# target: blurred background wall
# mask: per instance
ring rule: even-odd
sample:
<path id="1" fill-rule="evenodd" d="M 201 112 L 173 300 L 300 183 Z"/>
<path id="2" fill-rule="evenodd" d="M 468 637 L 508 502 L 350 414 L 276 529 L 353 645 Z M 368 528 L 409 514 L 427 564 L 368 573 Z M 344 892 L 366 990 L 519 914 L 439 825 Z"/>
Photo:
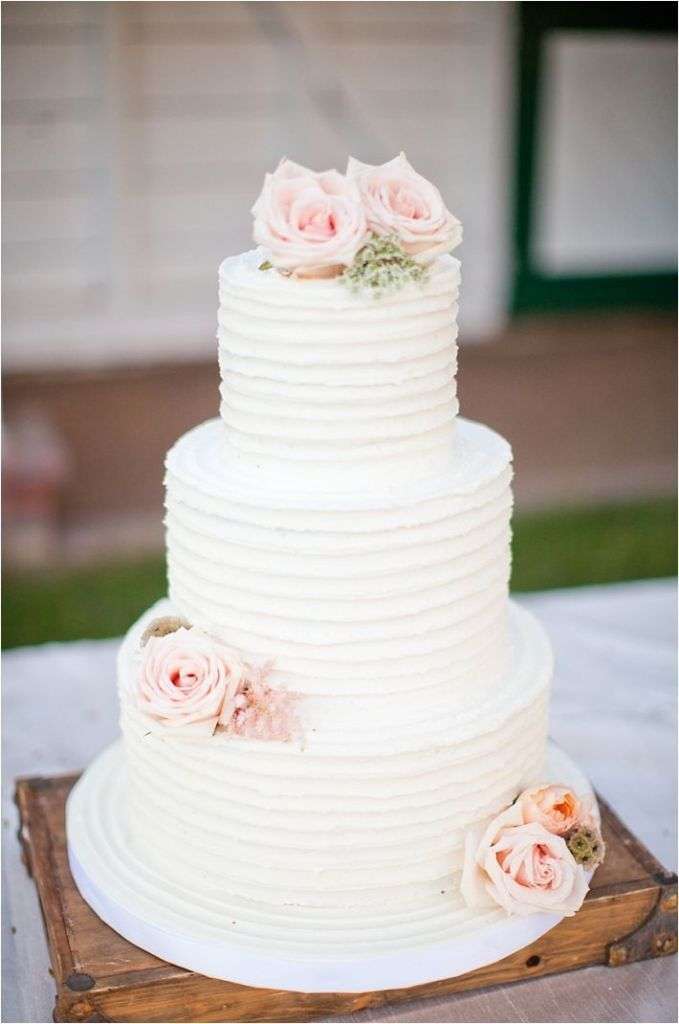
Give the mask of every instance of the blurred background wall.
<path id="1" fill-rule="evenodd" d="M 251 206 L 266 171 L 284 154 L 318 168 L 344 165 L 348 153 L 380 163 L 404 148 L 413 164 L 439 185 L 449 205 L 464 223 L 460 390 L 464 414 L 487 421 L 508 435 L 516 447 L 518 511 L 664 496 L 674 492 L 674 435 L 676 203 L 676 5 L 569 3 L 15 3 L 3 3 L 3 262 L 5 558 L 10 564 L 48 566 L 161 547 L 162 454 L 183 430 L 218 411 L 215 348 L 216 268 L 223 256 L 250 246 Z"/>

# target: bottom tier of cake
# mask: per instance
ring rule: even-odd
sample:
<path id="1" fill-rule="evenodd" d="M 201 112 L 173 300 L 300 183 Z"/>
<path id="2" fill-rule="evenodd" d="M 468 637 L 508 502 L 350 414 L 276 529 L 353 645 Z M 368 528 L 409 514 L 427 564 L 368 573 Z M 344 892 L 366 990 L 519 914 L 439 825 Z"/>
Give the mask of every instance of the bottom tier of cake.
<path id="1" fill-rule="evenodd" d="M 130 632 L 120 652 L 119 680 L 126 769 L 126 827 L 130 850 L 164 887 L 169 899 L 190 900 L 194 911 L 208 924 L 232 920 L 240 922 L 238 934 L 255 936 L 263 930 L 272 941 L 312 943 L 319 928 L 327 930 L 330 946 L 400 942 L 442 938 L 468 917 L 459 894 L 464 833 L 508 805 L 525 785 L 543 778 L 552 659 L 549 642 L 535 618 L 514 605 L 510 611 L 511 666 L 495 693 L 466 714 L 448 713 L 439 694 L 435 708 L 412 707 L 410 730 L 403 727 L 404 708 L 394 707 L 394 694 L 384 699 L 384 736 L 348 729 L 340 741 L 333 701 L 300 702 L 301 738 L 293 743 L 246 740 L 218 731 L 212 736 L 189 737 L 151 727 L 134 700 L 142 631 L 151 618 L 173 612 L 165 600 L 150 610 Z"/>
<path id="2" fill-rule="evenodd" d="M 502 910 L 482 911 L 465 908 L 457 897 L 442 899 L 436 912 L 430 908 L 391 910 L 354 920 L 353 916 L 290 908 L 277 911 L 242 899 L 215 906 L 159 876 L 132 847 L 127 826 L 126 787 L 123 751 L 118 741 L 93 762 L 69 796 L 66 815 L 69 861 L 74 880 L 84 898 L 101 918 L 130 941 L 165 960 L 203 974 L 251 986 L 311 992 L 352 992 L 405 987 L 459 975 L 496 961 L 526 946 L 559 922 L 561 914 L 548 912 L 510 918 Z M 561 780 L 582 795 L 593 795 L 585 777 L 563 752 L 549 744 L 545 777 Z"/>

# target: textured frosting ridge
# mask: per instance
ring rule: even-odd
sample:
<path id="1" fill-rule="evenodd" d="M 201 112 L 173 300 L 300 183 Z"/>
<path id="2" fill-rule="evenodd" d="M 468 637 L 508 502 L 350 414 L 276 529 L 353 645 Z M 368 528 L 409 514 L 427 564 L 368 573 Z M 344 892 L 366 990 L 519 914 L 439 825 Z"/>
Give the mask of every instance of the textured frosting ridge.
<path id="1" fill-rule="evenodd" d="M 296 948 L 328 957 L 343 949 L 374 951 L 442 939 L 484 917 L 463 907 L 459 889 L 465 831 L 491 819 L 544 771 L 552 661 L 549 642 L 534 618 L 509 603 L 512 449 L 496 432 L 457 416 L 455 344 L 459 263 L 447 255 L 435 259 L 426 283 L 380 299 L 353 295 L 338 279 L 298 280 L 259 268 L 261 254 L 253 252 L 224 261 L 219 272 L 219 356 L 221 372 L 221 417 L 190 430 L 169 451 L 166 463 L 166 529 L 169 596 L 132 628 L 119 654 L 119 688 L 127 770 L 129 834 L 142 864 L 178 896 L 189 892 L 207 928 L 233 915 L 241 941 L 285 951 L 293 927 Z M 256 665 L 271 661 L 270 686 L 293 695 L 301 729 L 292 742 L 254 740 L 218 731 L 199 738 L 150 729 L 136 698 L 141 635 L 150 618 L 177 614 Z"/>
<path id="2" fill-rule="evenodd" d="M 134 627 L 121 651 L 119 669 L 122 727 L 127 745 L 131 837 L 144 860 L 175 883 L 184 877 L 215 909 L 237 896 L 275 906 L 316 907 L 369 915 L 440 905 L 457 890 L 465 829 L 490 817 L 525 785 L 540 778 L 545 750 L 551 654 L 545 635 L 529 614 L 514 607 L 511 617 L 510 656 L 505 674 L 492 693 L 461 714 L 453 691 L 433 684 L 414 696 L 409 692 L 374 695 L 370 712 L 353 694 L 329 693 L 303 701 L 304 740 L 294 744 L 263 744 L 218 733 L 209 739 L 167 737 L 150 732 L 133 699 L 139 636 L 150 616 L 175 610 L 163 601 Z"/>
<path id="3" fill-rule="evenodd" d="M 489 429 L 460 420 L 455 457 L 447 474 L 387 492 L 379 490 L 309 496 L 283 491 L 245 489 L 247 481 L 226 460 L 223 425 L 216 419 L 185 435 L 168 454 L 166 484 L 168 574 L 170 599 L 189 621 L 257 658 L 274 658 L 279 682 L 301 693 L 325 691 L 385 693 L 408 686 L 415 692 L 425 679 L 448 685 L 462 707 L 491 689 L 505 668 L 511 498 L 510 450 L 506 443 Z"/>
<path id="4" fill-rule="evenodd" d="M 352 294 L 339 279 L 302 281 L 282 277 L 275 270 L 259 271 L 262 254 L 254 251 L 223 261 L 219 271 L 218 341 L 221 376 L 221 416 L 228 427 L 228 441 L 245 459 L 291 473 L 311 469 L 337 480 L 343 473 L 350 486 L 377 471 L 391 481 L 435 469 L 449 460 L 457 405 L 455 379 L 459 262 L 450 256 L 438 257 L 425 284 L 382 299 Z"/>

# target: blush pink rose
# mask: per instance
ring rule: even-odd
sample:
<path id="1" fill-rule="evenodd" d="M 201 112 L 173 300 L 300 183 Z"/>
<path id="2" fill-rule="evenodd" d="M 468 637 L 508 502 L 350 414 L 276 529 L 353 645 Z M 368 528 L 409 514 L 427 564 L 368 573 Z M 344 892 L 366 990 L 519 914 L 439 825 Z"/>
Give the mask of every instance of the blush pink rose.
<path id="1" fill-rule="evenodd" d="M 462 225 L 446 207 L 438 189 L 413 169 L 403 152 L 399 156 L 380 166 L 365 165 L 351 156 L 348 161 L 347 176 L 356 181 L 362 197 L 369 227 L 376 235 L 396 235 L 404 250 L 418 262 L 429 262 L 441 253 L 452 251 L 462 241 Z"/>
<path id="2" fill-rule="evenodd" d="M 508 913 L 523 916 L 544 911 L 570 917 L 580 908 L 588 890 L 588 879 L 583 868 L 576 863 L 563 838 L 548 831 L 538 822 L 524 823 L 520 806 L 517 802 L 496 818 L 481 835 L 472 831 L 467 835 L 461 889 L 465 902 L 471 907 L 499 905 Z"/>
<path id="3" fill-rule="evenodd" d="M 219 721 L 228 733 L 248 739 L 289 742 L 298 734 L 298 725 L 295 711 L 296 695 L 269 686 L 267 680 L 272 667 L 271 662 L 259 667 L 247 665 L 242 684 L 232 698 L 226 701 Z"/>
<path id="4" fill-rule="evenodd" d="M 143 650 L 138 683 L 138 704 L 141 710 L 157 722 L 172 728 L 190 727 L 191 731 L 214 733 L 225 703 L 236 694 L 242 682 L 244 671 L 243 663 L 229 650 L 196 629 L 181 628 L 164 636 L 150 636 Z"/>
<path id="5" fill-rule="evenodd" d="M 297 276 L 316 277 L 331 276 L 351 264 L 356 253 L 366 242 L 368 235 L 366 219 L 357 185 L 334 170 L 317 173 L 284 158 L 273 174 L 266 175 L 262 192 L 252 208 L 254 219 L 253 239 L 267 250 L 270 261 L 276 268 L 292 272 Z"/>
<path id="6" fill-rule="evenodd" d="M 518 800 L 525 822 L 537 822 L 550 832 L 561 836 L 565 835 L 579 825 L 584 823 L 585 805 L 568 787 L 561 785 L 547 785 L 523 791 Z"/>

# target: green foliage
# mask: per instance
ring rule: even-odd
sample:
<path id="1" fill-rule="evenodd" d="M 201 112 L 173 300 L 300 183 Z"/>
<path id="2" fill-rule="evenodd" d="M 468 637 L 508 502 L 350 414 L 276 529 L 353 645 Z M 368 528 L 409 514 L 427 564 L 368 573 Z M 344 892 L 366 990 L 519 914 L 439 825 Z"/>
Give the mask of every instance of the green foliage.
<path id="1" fill-rule="evenodd" d="M 522 591 L 674 575 L 676 571 L 676 512 L 673 500 L 650 503 L 537 513 L 518 517 L 514 527 L 513 590 Z M 162 556 L 140 562 L 28 574 L 5 571 L 3 593 L 3 647 L 52 641 L 108 637 L 122 634 L 144 610 L 166 593 L 165 566 Z"/>
<path id="2" fill-rule="evenodd" d="M 412 283 L 420 283 L 426 279 L 428 268 L 419 264 L 402 249 L 395 236 L 382 236 L 372 235 L 371 240 L 359 250 L 350 266 L 342 274 L 341 279 L 353 293 L 368 292 L 376 298 L 393 293 Z"/>

